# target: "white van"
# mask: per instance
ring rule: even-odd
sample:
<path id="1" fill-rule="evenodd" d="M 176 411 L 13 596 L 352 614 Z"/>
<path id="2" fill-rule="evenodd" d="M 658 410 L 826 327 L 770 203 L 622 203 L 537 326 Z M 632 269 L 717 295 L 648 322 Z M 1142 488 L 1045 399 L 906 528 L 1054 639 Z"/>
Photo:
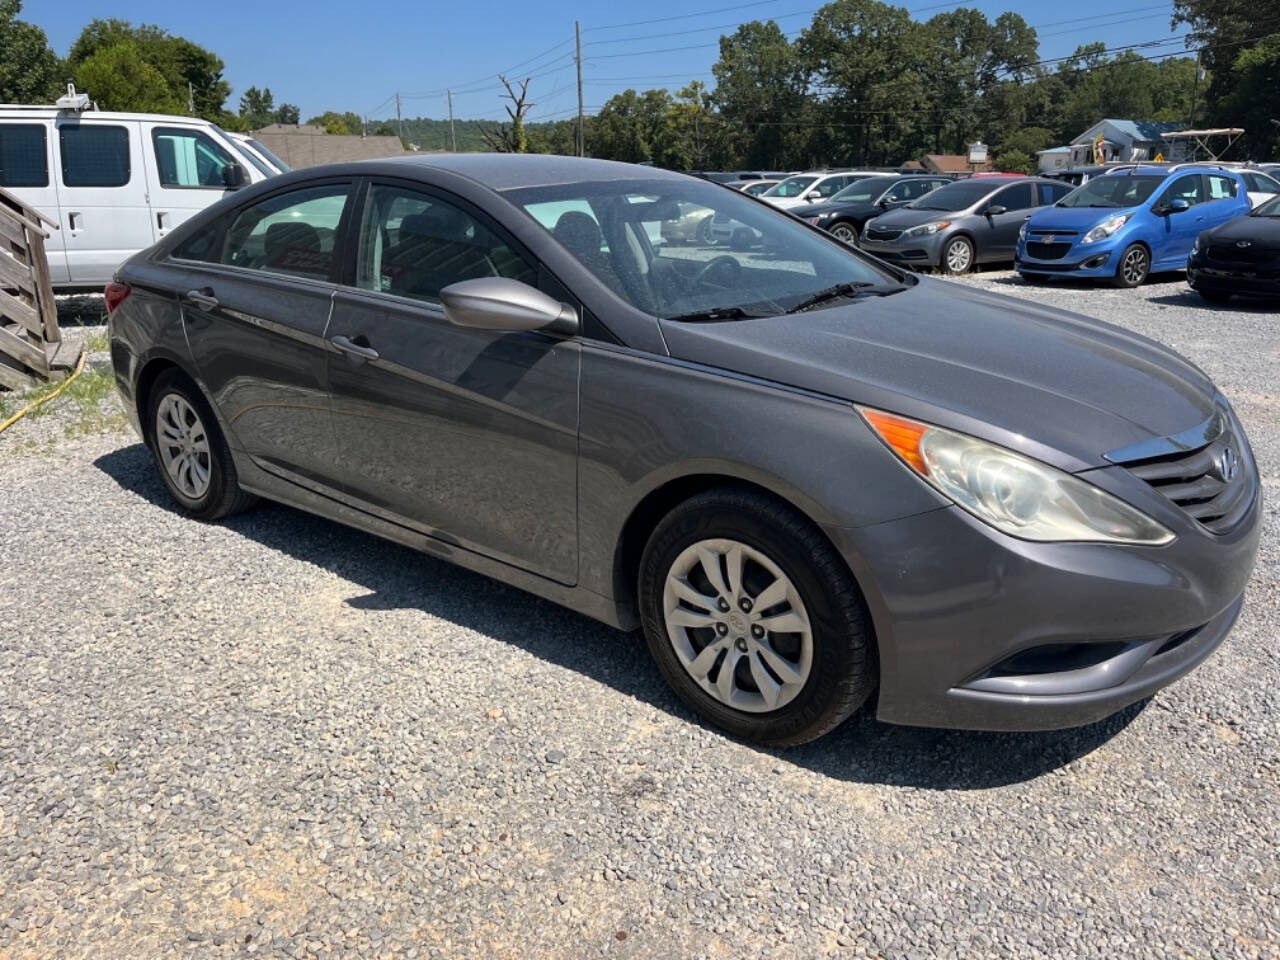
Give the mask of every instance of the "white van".
<path id="1" fill-rule="evenodd" d="M 0 105 L 0 186 L 34 206 L 61 225 L 46 242 L 51 278 L 56 289 L 102 287 L 126 258 L 158 241 L 177 225 L 238 187 L 268 178 L 257 164 L 247 163 L 222 130 L 212 123 L 191 117 L 103 112 L 88 109 L 87 97 L 72 92 L 53 106 Z"/>

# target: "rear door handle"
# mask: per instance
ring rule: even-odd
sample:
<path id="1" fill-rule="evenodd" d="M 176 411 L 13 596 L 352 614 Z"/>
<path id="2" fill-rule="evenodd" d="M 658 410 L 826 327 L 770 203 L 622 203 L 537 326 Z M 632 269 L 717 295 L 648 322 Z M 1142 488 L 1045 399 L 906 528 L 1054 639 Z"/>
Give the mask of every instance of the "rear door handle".
<path id="1" fill-rule="evenodd" d="M 199 309 L 205 312 L 211 311 L 219 306 L 219 302 L 213 294 L 213 290 L 208 287 L 188 291 L 185 296 L 185 300 Z"/>
<path id="2" fill-rule="evenodd" d="M 377 350 L 366 344 L 359 344 L 344 336 L 331 337 L 331 342 L 335 348 L 354 357 L 359 358 L 359 362 L 378 359 L 380 355 Z"/>

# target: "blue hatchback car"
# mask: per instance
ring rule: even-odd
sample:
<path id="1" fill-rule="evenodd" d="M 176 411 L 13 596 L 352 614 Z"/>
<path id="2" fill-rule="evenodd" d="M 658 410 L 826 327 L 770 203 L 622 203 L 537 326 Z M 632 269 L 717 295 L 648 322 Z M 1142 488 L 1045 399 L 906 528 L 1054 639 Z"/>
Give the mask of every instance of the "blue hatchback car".
<path id="1" fill-rule="evenodd" d="M 1236 172 L 1216 167 L 1173 169 L 1139 166 L 1094 177 L 1058 202 L 1033 214 L 1020 232 L 1014 267 L 1029 282 L 1042 282 L 1054 277 L 1103 278 L 1122 288 L 1143 284 L 1150 272 L 1184 269 L 1197 235 L 1251 211 L 1246 185 Z"/>

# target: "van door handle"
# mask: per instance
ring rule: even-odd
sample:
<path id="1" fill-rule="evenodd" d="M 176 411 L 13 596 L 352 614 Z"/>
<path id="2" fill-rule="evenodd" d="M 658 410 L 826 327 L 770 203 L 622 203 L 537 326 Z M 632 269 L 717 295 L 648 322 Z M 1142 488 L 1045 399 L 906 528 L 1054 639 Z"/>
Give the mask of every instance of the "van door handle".
<path id="1" fill-rule="evenodd" d="M 377 350 L 368 345 L 367 340 L 363 345 L 343 336 L 338 335 L 331 338 L 331 342 L 336 349 L 360 359 L 356 362 L 363 362 L 367 360 L 376 360 L 380 356 Z M 356 339 L 364 339 L 362 336 Z"/>
<path id="2" fill-rule="evenodd" d="M 213 290 L 208 287 L 189 291 L 185 296 L 185 301 L 193 305 L 204 312 L 208 312 L 218 307 L 220 303 L 213 294 Z"/>
<path id="3" fill-rule="evenodd" d="M 165 212 L 157 212 L 156 216 L 157 228 L 161 233 L 166 232 L 168 228 L 169 213 Z"/>
<path id="4" fill-rule="evenodd" d="M 79 212 L 68 212 L 68 226 L 70 231 L 76 231 L 83 228 L 83 214 Z"/>

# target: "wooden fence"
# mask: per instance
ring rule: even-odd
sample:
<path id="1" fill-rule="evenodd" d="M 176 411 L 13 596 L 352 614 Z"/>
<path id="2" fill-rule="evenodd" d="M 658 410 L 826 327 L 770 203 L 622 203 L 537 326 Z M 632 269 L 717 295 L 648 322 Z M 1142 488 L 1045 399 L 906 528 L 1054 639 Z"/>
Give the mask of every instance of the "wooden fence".
<path id="1" fill-rule="evenodd" d="M 52 289 L 44 242 L 49 236 L 44 227 L 58 228 L 57 223 L 0 187 L 0 388 L 25 389 L 42 380 L 59 380 L 75 365 L 80 350 L 63 345 L 57 318 L 57 308 Z"/>

